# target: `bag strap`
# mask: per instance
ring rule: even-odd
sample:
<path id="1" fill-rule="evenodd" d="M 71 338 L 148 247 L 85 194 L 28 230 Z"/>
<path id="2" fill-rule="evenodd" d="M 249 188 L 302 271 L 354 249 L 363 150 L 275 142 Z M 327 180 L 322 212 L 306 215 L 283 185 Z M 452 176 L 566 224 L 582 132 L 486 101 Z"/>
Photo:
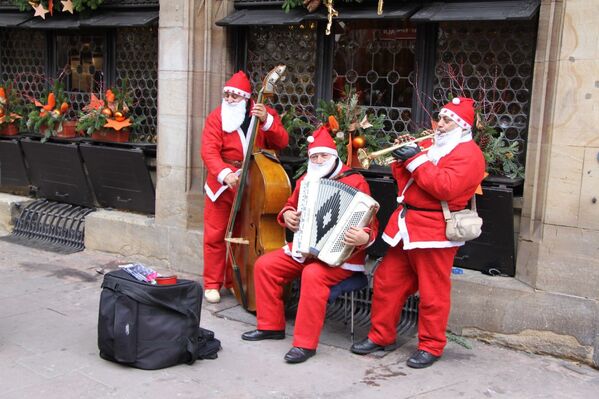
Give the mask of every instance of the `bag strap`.
<path id="1" fill-rule="evenodd" d="M 445 221 L 448 222 L 451 220 L 451 214 L 448 207 L 448 203 L 445 201 L 440 201 L 441 203 L 442 208 Z"/>
<path id="2" fill-rule="evenodd" d="M 442 208 L 444 217 L 446 222 L 450 220 L 451 220 L 451 213 L 448 207 L 448 203 L 445 201 L 440 201 L 441 203 Z M 472 211 L 477 212 L 476 205 L 476 195 L 473 195 L 470 202 L 471 209 Z"/>
<path id="3" fill-rule="evenodd" d="M 183 314 L 185 316 L 192 318 L 194 324 L 199 325 L 199 316 L 194 313 L 191 309 L 185 308 L 172 303 L 168 303 L 160 300 L 139 289 L 132 284 L 126 284 L 127 288 L 126 293 L 121 287 L 122 285 L 115 281 L 105 280 L 102 285 L 102 286 L 123 294 L 139 302 L 147 305 L 158 306 Z"/>

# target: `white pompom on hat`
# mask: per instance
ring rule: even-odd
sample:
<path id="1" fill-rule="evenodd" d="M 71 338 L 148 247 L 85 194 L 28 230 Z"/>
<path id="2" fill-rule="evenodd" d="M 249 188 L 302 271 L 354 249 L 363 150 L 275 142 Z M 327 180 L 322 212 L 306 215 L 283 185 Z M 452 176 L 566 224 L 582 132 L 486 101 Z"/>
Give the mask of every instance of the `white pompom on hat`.
<path id="1" fill-rule="evenodd" d="M 307 137 L 308 145 L 308 156 L 317 153 L 326 153 L 338 156 L 335 143 L 329 131 L 325 126 L 321 126 L 316 130 L 312 133 L 312 136 Z"/>
<path id="2" fill-rule="evenodd" d="M 247 99 L 251 98 L 251 84 L 246 74 L 242 71 L 238 71 L 226 82 L 223 89 L 223 93 L 233 93 L 241 96 Z"/>

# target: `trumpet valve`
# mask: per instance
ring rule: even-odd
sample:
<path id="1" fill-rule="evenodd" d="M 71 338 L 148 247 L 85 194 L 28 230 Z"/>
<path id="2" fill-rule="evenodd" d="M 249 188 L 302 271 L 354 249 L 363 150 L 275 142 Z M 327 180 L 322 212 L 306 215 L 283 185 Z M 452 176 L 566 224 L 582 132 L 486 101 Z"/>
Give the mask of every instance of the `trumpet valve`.
<path id="1" fill-rule="evenodd" d="M 365 149 L 361 148 L 356 151 L 358 160 L 363 168 L 367 170 L 370 166 L 371 162 L 369 155 Z"/>

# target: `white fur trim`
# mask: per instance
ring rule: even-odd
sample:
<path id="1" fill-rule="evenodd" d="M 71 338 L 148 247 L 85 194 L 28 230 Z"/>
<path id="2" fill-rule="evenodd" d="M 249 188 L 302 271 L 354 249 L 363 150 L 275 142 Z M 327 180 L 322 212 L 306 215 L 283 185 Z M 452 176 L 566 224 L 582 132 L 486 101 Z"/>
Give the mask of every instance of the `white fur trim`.
<path id="1" fill-rule="evenodd" d="M 274 121 L 274 117 L 271 114 L 267 113 L 267 119 L 264 123 L 262 127 L 263 132 L 264 131 L 268 131 L 272 125 Z"/>
<path id="2" fill-rule="evenodd" d="M 345 263 L 340 266 L 343 269 L 358 272 L 363 272 L 366 270 L 365 269 L 364 265 L 358 264 Z"/>
<path id="3" fill-rule="evenodd" d="M 423 153 L 417 157 L 410 162 L 406 165 L 406 169 L 412 172 L 417 168 L 429 160 L 425 153 Z"/>
<path id="4" fill-rule="evenodd" d="M 230 86 L 225 86 L 223 89 L 223 93 L 233 93 L 241 96 L 247 99 L 251 98 L 251 94 L 247 92 L 237 88 Z"/>
<path id="5" fill-rule="evenodd" d="M 446 108 L 442 108 L 440 112 L 439 111 L 439 116 L 447 116 L 455 122 L 462 128 L 465 129 L 470 129 L 471 125 L 469 124 L 459 116 L 459 115 L 452 111 Z"/>
<path id="6" fill-rule="evenodd" d="M 333 155 L 338 156 L 338 154 L 336 150 L 329 147 L 314 147 L 310 149 L 309 148 L 308 154 L 309 156 L 316 153 L 325 153 Z"/>
<path id="7" fill-rule="evenodd" d="M 205 184 L 204 189 L 206 193 L 206 194 L 212 202 L 215 202 L 222 193 L 223 192 L 229 187 L 225 185 L 224 185 L 219 188 L 216 192 L 217 193 L 213 193 L 207 184 Z"/>
<path id="8" fill-rule="evenodd" d="M 429 248 L 446 248 L 459 246 L 463 246 L 464 242 L 440 241 L 422 241 L 420 242 L 412 242 L 408 244 L 404 242 L 403 248 L 407 250 L 411 249 L 422 248 L 420 249 Z"/>
<path id="9" fill-rule="evenodd" d="M 222 184 L 224 184 L 224 180 L 225 178 L 228 174 L 234 172 L 229 168 L 224 168 L 217 176 L 217 181 Z"/>

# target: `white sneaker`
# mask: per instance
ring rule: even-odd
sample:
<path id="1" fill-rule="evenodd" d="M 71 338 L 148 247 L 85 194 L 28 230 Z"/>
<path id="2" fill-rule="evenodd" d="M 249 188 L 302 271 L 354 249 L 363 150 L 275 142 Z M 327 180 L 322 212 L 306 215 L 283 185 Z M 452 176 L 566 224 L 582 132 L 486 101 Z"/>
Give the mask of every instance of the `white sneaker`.
<path id="1" fill-rule="evenodd" d="M 204 296 L 207 302 L 212 303 L 219 303 L 220 301 L 220 294 L 218 290 L 214 289 L 206 289 L 204 293 Z"/>

